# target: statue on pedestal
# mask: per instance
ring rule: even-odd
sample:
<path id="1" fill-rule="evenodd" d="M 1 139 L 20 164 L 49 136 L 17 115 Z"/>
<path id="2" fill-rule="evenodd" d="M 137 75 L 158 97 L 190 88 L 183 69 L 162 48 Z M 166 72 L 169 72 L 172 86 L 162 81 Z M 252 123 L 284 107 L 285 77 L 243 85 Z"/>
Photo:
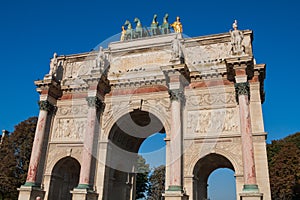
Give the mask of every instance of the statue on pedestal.
<path id="1" fill-rule="evenodd" d="M 231 50 L 231 54 L 236 55 L 240 55 L 245 53 L 244 50 L 245 50 L 243 45 L 242 44 L 242 43 L 244 36 L 242 31 L 238 30 L 237 20 L 235 20 L 232 26 L 234 30 L 230 30 L 231 39 L 231 43 L 232 47 Z"/>
<path id="2" fill-rule="evenodd" d="M 183 57 L 182 51 L 181 44 L 178 38 L 178 35 L 176 35 L 176 36 L 172 42 L 172 48 L 171 59 L 170 61 L 172 62 L 177 61 L 181 61 L 181 60 Z"/>
<path id="3" fill-rule="evenodd" d="M 99 48 L 99 51 L 96 58 L 96 68 L 99 69 L 100 67 L 100 72 L 103 72 L 105 69 L 104 70 L 105 66 L 105 65 L 107 61 L 107 60 L 106 56 L 103 50 L 103 48 L 101 45 Z"/>
<path id="4" fill-rule="evenodd" d="M 56 74 L 57 67 L 58 63 L 57 59 L 57 55 L 56 51 L 53 55 L 53 57 L 50 61 L 50 68 L 49 75 L 53 75 Z"/>
<path id="5" fill-rule="evenodd" d="M 183 32 L 182 25 L 180 21 L 180 17 L 178 16 L 177 15 L 176 20 L 173 24 L 169 25 L 174 29 L 175 33 L 182 33 Z"/>

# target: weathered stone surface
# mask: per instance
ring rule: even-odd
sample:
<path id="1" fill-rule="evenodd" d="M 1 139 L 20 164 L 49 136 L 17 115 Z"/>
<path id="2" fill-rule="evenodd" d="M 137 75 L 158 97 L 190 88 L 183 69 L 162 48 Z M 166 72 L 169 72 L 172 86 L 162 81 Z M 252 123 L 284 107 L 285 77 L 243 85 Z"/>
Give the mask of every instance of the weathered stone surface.
<path id="1" fill-rule="evenodd" d="M 265 65 L 255 63 L 252 52 L 252 31 L 245 30 L 238 46 L 232 53 L 232 36 L 227 33 L 191 38 L 183 38 L 181 34 L 168 34 L 109 44 L 109 48 L 75 55 L 55 56 L 52 61 L 50 73 L 42 80 L 35 82 L 41 101 L 49 103 L 54 106 L 51 112 L 46 109 L 42 110 L 37 131 L 34 148 L 30 165 L 32 170 L 28 174 L 28 182 L 35 185 L 37 180 L 41 180 L 44 187 L 38 190 L 47 200 L 53 191 L 64 191 L 59 187 L 50 186 L 55 179 L 64 180 L 72 193 L 72 199 L 134 199 L 134 161 L 137 151 L 144 140 L 155 132 L 166 132 L 166 191 L 164 195 L 166 200 L 202 199 L 207 197 L 207 179 L 213 170 L 225 167 L 235 171 L 237 199 L 258 199 L 263 193 L 263 199 L 267 200 L 271 199 L 267 163 L 265 137 L 261 103 L 264 99 L 263 82 L 265 75 Z M 77 161 L 81 166 L 80 176 L 76 179 L 66 178 L 72 174 L 66 173 L 64 178 L 53 171 L 67 157 L 70 163 Z M 19 200 L 33 199 L 37 193 L 29 188 L 21 186 Z M 250 179 L 251 184 L 257 184 L 260 193 L 244 193 L 243 189 Z M 235 83 L 247 83 L 247 93 L 236 92 Z M 246 102 L 239 100 L 244 94 Z M 246 132 L 251 138 L 242 137 Z M 246 173 L 251 168 L 251 176 Z M 243 47 L 242 52 L 237 52 L 239 48 Z"/>

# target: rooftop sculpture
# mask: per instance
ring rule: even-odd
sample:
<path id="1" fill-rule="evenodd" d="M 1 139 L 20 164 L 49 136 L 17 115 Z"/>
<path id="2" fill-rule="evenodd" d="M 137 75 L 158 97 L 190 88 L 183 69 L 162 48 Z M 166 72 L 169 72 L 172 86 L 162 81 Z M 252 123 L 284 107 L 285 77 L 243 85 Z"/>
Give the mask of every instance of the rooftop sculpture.
<path id="1" fill-rule="evenodd" d="M 242 44 L 244 37 L 243 32 L 239 30 L 238 29 L 238 24 L 237 20 L 235 20 L 232 26 L 233 28 L 233 30 L 230 30 L 231 39 L 231 43 L 232 47 L 231 52 L 232 55 L 241 55 L 245 53 L 245 48 Z"/>
<path id="2" fill-rule="evenodd" d="M 122 27 L 122 29 L 120 41 L 129 40 L 140 38 L 153 36 L 167 34 L 171 33 L 170 28 L 171 27 L 173 28 L 175 33 L 182 33 L 182 25 L 180 21 L 180 17 L 177 17 L 175 22 L 171 24 L 169 24 L 168 19 L 169 14 L 165 14 L 162 25 L 160 26 L 158 21 L 157 20 L 157 15 L 155 14 L 153 18 L 152 22 L 150 26 L 150 32 L 147 27 L 143 27 L 141 22 L 138 17 L 133 20 L 136 24 L 136 26 L 134 30 L 132 27 L 132 23 L 128 20 L 127 19 Z"/>

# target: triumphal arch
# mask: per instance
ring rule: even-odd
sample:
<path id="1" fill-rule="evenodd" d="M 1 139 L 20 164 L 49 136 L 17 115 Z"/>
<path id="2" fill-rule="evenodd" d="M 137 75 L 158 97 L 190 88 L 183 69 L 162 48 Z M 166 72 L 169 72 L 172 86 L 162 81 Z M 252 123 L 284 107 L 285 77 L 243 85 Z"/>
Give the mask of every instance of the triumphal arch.
<path id="1" fill-rule="evenodd" d="M 239 30 L 235 21 L 231 32 L 190 38 L 182 35 L 182 26 L 179 16 L 173 24 L 168 24 L 166 14 L 163 24 L 159 27 L 155 15 L 150 28 L 145 29 L 138 18 L 134 20 L 137 24 L 134 29 L 128 20 L 123 27 L 120 41 L 109 43 L 108 47 L 98 47 L 93 51 L 72 55 L 54 55 L 50 63 L 50 72 L 41 80 L 35 81 L 40 97 L 40 111 L 26 183 L 19 188 L 19 200 L 45 199 L 76 200 L 88 199 L 97 200 L 128 200 L 135 199 L 136 167 L 137 153 L 144 140 L 155 133 L 166 133 L 166 167 L 164 200 L 207 200 L 207 181 L 210 174 L 218 168 L 229 168 L 235 172 L 236 193 L 237 199 L 248 200 L 270 200 L 270 194 L 264 125 L 262 115 L 262 105 L 264 97 L 265 64 L 257 64 L 254 58 L 252 49 L 253 32 L 249 30 Z"/>

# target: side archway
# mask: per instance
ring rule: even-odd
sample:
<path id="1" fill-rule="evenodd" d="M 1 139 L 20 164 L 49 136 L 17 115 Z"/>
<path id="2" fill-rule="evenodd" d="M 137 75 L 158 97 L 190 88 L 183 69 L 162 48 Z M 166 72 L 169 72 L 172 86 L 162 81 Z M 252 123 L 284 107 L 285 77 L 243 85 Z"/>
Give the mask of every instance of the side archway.
<path id="1" fill-rule="evenodd" d="M 78 185 L 80 172 L 80 164 L 77 160 L 73 158 L 68 156 L 68 157 L 63 158 L 56 163 L 52 171 L 51 176 L 50 186 L 49 193 L 49 199 L 64 200 L 71 200 L 73 195 L 69 192 L 72 190 Z"/>
<path id="2" fill-rule="evenodd" d="M 207 184 L 210 174 L 217 169 L 223 168 L 227 168 L 232 170 L 235 171 L 235 169 L 233 165 L 229 159 L 222 155 L 215 153 L 211 153 L 207 155 L 198 160 L 198 161 L 194 167 L 193 172 L 194 181 L 193 182 L 193 199 L 196 200 L 203 200 L 207 199 L 207 188 L 208 184 Z"/>

